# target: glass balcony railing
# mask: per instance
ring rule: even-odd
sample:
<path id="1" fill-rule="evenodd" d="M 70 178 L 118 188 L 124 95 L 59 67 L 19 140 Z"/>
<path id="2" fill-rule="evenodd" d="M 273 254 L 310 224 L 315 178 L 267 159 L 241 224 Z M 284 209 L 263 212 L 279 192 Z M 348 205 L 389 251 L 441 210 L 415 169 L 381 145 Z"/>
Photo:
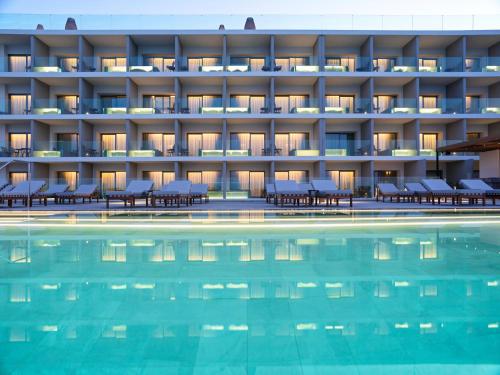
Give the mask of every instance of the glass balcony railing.
<path id="1" fill-rule="evenodd" d="M 81 156 L 84 157 L 127 157 L 128 153 L 124 144 L 121 148 L 120 145 L 116 145 L 113 147 L 109 147 L 105 145 L 98 141 L 93 141 L 89 142 L 82 142 L 81 147 Z"/>
<path id="2" fill-rule="evenodd" d="M 79 71 L 84 72 L 98 72 L 119 73 L 123 73 L 127 72 L 127 61 L 126 57 L 112 57 L 90 56 L 85 56 L 80 59 Z"/>
<path id="3" fill-rule="evenodd" d="M 444 114 L 459 114 L 464 112 L 464 100 L 460 98 L 439 98 L 435 104 L 426 104 L 424 98 L 424 106 L 421 101 L 420 105 L 419 112 L 421 114 L 433 115 Z"/>
<path id="4" fill-rule="evenodd" d="M 299 140 L 295 141 L 290 139 L 290 142 L 280 142 L 279 138 L 278 138 L 274 147 L 274 156 L 291 157 L 316 157 L 320 155 L 319 143 L 317 139 L 307 139 Z M 273 151 L 272 143 L 270 145 L 270 151 Z"/>
<path id="5" fill-rule="evenodd" d="M 230 72 L 239 72 L 237 73 L 246 72 L 253 72 L 270 71 L 270 59 L 268 56 L 260 57 L 255 56 L 251 57 L 230 57 L 228 65 L 225 66 L 225 71 Z"/>
<path id="6" fill-rule="evenodd" d="M 316 98 L 308 98 L 306 99 L 295 102 L 289 102 L 286 107 L 282 107 L 282 103 L 275 103 L 274 110 L 275 113 L 281 113 L 304 114 L 318 114 L 321 112 L 319 102 Z"/>
<path id="7" fill-rule="evenodd" d="M 225 111 L 225 107 L 223 99 L 219 97 L 215 98 L 196 98 L 182 99 L 178 101 L 179 113 L 184 114 L 202 114 L 206 115 L 215 114 L 223 114 Z"/>
<path id="8" fill-rule="evenodd" d="M 148 72 L 172 72 L 176 70 L 174 57 L 164 57 L 160 56 L 156 57 L 150 56 L 132 56 L 128 58 L 128 65 L 127 70 L 130 72 L 137 72 L 141 73 Z"/>
<path id="9" fill-rule="evenodd" d="M 173 100 L 169 100 L 167 96 L 167 100 L 155 100 L 133 99 L 128 99 L 127 104 L 127 113 L 134 115 L 143 115 L 166 114 L 170 114 L 175 113 L 175 108 Z"/>
<path id="10" fill-rule="evenodd" d="M 466 58 L 465 63 L 465 70 L 471 72 L 500 73 L 500 56 L 488 56 L 486 57 L 470 57 Z"/>
<path id="11" fill-rule="evenodd" d="M 462 57 L 420 57 L 419 60 L 419 72 L 428 73 L 451 72 L 459 72 L 463 71 L 463 63 L 464 61 Z"/>
<path id="12" fill-rule="evenodd" d="M 408 73 L 417 71 L 417 57 L 396 56 L 398 57 L 388 57 L 390 58 L 380 57 L 373 59 L 373 71 L 378 72 L 387 72 Z"/>
<path id="13" fill-rule="evenodd" d="M 178 60 L 179 66 L 177 70 L 183 71 L 206 73 L 222 72 L 225 71 L 221 56 L 217 56 L 215 57 L 182 57 Z"/>
<path id="14" fill-rule="evenodd" d="M 127 98 L 118 97 L 120 98 L 92 99 L 81 99 L 82 114 L 105 114 L 109 115 L 128 114 L 128 106 L 129 104 Z M 150 108 L 150 114 L 154 110 Z"/>
<path id="15" fill-rule="evenodd" d="M 378 138 L 377 142 L 377 135 L 375 135 L 375 139 L 373 148 L 373 152 L 374 156 L 383 156 L 406 157 L 413 157 L 418 155 L 417 148 L 417 140 L 388 140 L 384 138 L 382 139 Z"/>
<path id="16" fill-rule="evenodd" d="M 489 114 L 500 115 L 500 98 L 481 98 L 478 100 L 472 100 L 469 104 L 466 100 L 466 113 L 473 114 Z"/>
<path id="17" fill-rule="evenodd" d="M 39 73 L 51 73 L 70 72 L 74 72 L 78 71 L 78 57 L 72 57 L 50 56 L 33 56 L 31 59 L 31 66 L 27 68 L 32 72 Z"/>
<path id="18" fill-rule="evenodd" d="M 350 103 L 347 101 L 330 101 L 327 95 L 325 99 L 326 105 L 325 103 L 324 113 L 331 114 L 365 113 L 371 113 L 371 99 L 366 99 L 356 98 Z"/>
<path id="19" fill-rule="evenodd" d="M 79 104 L 72 99 L 69 103 L 63 100 L 51 99 L 37 99 L 32 101 L 31 109 L 30 113 L 34 115 L 50 115 L 73 114 L 77 114 L 79 110 Z"/>
<path id="20" fill-rule="evenodd" d="M 32 152 L 32 157 L 51 157 L 55 158 L 62 157 L 75 157 L 79 156 L 78 147 L 78 142 L 62 141 L 36 141 L 33 146 L 34 148 Z"/>
<path id="21" fill-rule="evenodd" d="M 143 141 L 139 141 L 131 145 L 130 149 L 126 152 L 129 157 L 171 157 L 176 155 L 175 148 L 175 144 L 164 144 L 161 141 L 160 144 L 156 144 L 153 142 Z"/>
<path id="22" fill-rule="evenodd" d="M 417 114 L 417 99 L 402 98 L 398 98 L 387 104 L 383 104 L 379 102 L 378 104 L 374 103 L 373 110 L 374 113 L 385 114 L 398 114 L 402 115 L 407 114 Z"/>
<path id="23" fill-rule="evenodd" d="M 201 140 L 191 141 L 186 141 L 180 142 L 179 147 L 179 156 L 197 157 L 224 157 L 224 152 L 223 145 L 221 137 L 217 137 L 216 139 Z"/>
<path id="24" fill-rule="evenodd" d="M 320 71 L 318 60 L 315 56 L 309 56 L 303 59 L 290 59 L 289 66 L 287 67 L 289 71 L 293 72 L 302 73 L 315 73 Z M 276 66 L 280 66 L 277 58 L 276 62 Z M 282 70 L 287 70 L 286 68 Z"/>
<path id="25" fill-rule="evenodd" d="M 32 149 L 29 144 L 12 146 L 13 145 L 0 145 L 0 157 L 13 157 L 17 158 L 22 157 L 30 157 L 32 154 Z"/>
<path id="26" fill-rule="evenodd" d="M 327 134 L 326 138 L 325 151 L 325 156 L 330 157 L 362 156 L 369 156 L 372 154 L 371 149 L 372 151 L 371 141 L 367 140 L 354 140 L 338 139 L 333 139 Z"/>

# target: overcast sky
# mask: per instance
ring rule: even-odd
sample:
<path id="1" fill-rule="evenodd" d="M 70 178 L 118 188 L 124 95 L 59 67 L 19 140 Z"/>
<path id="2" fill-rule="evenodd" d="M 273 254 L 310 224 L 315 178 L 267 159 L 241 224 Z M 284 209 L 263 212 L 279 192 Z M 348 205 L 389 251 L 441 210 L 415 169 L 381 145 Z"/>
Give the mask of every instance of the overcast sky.
<path id="1" fill-rule="evenodd" d="M 474 0 L 470 1 L 460 0 L 313 0 L 176 0 L 0 0 L 0 13 L 18 13 L 79 14 L 203 14 L 241 14 L 245 15 L 272 14 L 364 14 L 390 15 L 399 14 L 407 15 L 411 14 L 418 15 L 427 14 L 440 15 L 500 14 L 500 0 Z"/>

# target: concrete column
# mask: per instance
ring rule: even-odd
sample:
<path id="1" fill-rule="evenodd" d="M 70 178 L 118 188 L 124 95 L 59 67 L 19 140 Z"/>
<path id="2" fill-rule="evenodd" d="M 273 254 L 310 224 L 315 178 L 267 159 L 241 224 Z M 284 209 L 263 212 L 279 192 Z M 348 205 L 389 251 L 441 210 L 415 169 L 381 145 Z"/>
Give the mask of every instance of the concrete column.
<path id="1" fill-rule="evenodd" d="M 179 35 L 175 35 L 174 40 L 175 61 L 175 62 L 176 71 L 182 71 L 184 67 L 183 54 L 182 46 Z"/>
<path id="2" fill-rule="evenodd" d="M 228 135 L 227 126 L 227 121 L 228 120 L 224 119 L 222 125 L 222 136 L 221 134 L 222 142 L 222 147 L 224 154 L 225 156 L 226 154 L 227 146 L 228 142 L 227 135 Z"/>
<path id="3" fill-rule="evenodd" d="M 319 65 L 320 71 L 324 71 L 325 61 L 325 36 L 323 35 L 319 35 L 317 40 L 314 46 L 314 53 L 317 58 L 317 64 Z"/>
<path id="4" fill-rule="evenodd" d="M 222 168 L 221 179 L 222 177 L 221 185 L 222 189 L 223 199 L 226 199 L 226 195 L 228 187 L 227 186 L 227 162 L 225 161 L 224 160 L 222 164 Z"/>
<path id="5" fill-rule="evenodd" d="M 367 71 L 372 71 L 373 69 L 373 36 L 369 36 L 363 44 L 361 45 L 360 50 L 360 55 L 363 59 L 358 67 L 362 70 Z"/>
<path id="6" fill-rule="evenodd" d="M 373 78 L 368 78 L 360 87 L 361 100 L 362 99 L 366 101 L 366 102 L 361 103 L 360 107 L 366 112 L 371 113 L 373 110 L 372 100 L 374 93 L 374 82 Z"/>
<path id="7" fill-rule="evenodd" d="M 80 97 L 79 112 L 82 114 L 87 113 L 95 106 L 92 104 L 93 98 L 94 87 L 86 80 L 82 78 L 79 78 L 79 99 Z"/>
<path id="8" fill-rule="evenodd" d="M 80 72 L 84 71 L 88 71 L 92 68 L 96 68 L 93 61 L 94 59 L 94 49 L 93 47 L 84 36 L 79 36 L 78 45 L 79 62 L 78 67 Z"/>
<path id="9" fill-rule="evenodd" d="M 127 147 L 127 151 L 138 149 L 138 129 L 137 124 L 136 124 L 130 120 L 126 120 L 125 124 L 126 138 Z"/>
<path id="10" fill-rule="evenodd" d="M 37 57 L 42 59 L 41 63 L 42 65 L 47 63 L 47 61 L 44 62 L 43 59 L 47 59 L 49 56 L 50 50 L 48 46 L 43 42 L 35 36 L 32 35 L 30 38 L 31 60 L 31 64 L 33 67 L 35 63 L 36 65 L 36 61 Z"/>
<path id="11" fill-rule="evenodd" d="M 366 121 L 361 124 L 361 142 L 360 147 L 362 150 L 364 154 L 365 150 L 367 152 L 367 156 L 373 156 L 373 150 L 374 148 L 373 141 L 374 121 L 375 120 L 371 119 Z"/>
<path id="12" fill-rule="evenodd" d="M 403 48 L 402 50 L 402 54 L 405 60 L 407 60 L 402 64 L 406 64 L 410 63 L 417 67 L 418 67 L 419 45 L 419 36 L 416 36 L 408 42 Z"/>
<path id="13" fill-rule="evenodd" d="M 175 153 L 177 156 L 181 150 L 183 142 L 181 129 L 181 125 L 180 121 L 176 119 L 175 121 L 174 119 L 174 125 L 175 143 L 174 147 Z"/>
<path id="14" fill-rule="evenodd" d="M 31 146 L 33 151 L 41 150 L 45 150 L 49 146 L 50 136 L 50 126 L 44 123 L 32 120 L 30 123 L 31 132 L 32 146 Z"/>
<path id="15" fill-rule="evenodd" d="M 447 162 L 445 166 L 446 174 L 446 179 L 449 184 L 453 186 L 458 186 L 459 180 L 462 179 L 471 179 L 472 177 L 474 161 L 471 159 L 466 160 L 462 160 L 458 161 Z"/>
<path id="16" fill-rule="evenodd" d="M 138 100 L 138 87 L 136 83 L 130 78 L 127 78 L 126 83 L 126 89 L 127 103 L 128 107 L 135 107 L 133 106 L 139 107 Z"/>
<path id="17" fill-rule="evenodd" d="M 270 113 L 274 113 L 275 105 L 275 79 L 273 78 L 270 79 L 269 96 L 269 103 L 268 107 L 270 111 Z"/>
<path id="18" fill-rule="evenodd" d="M 179 113 L 182 107 L 182 86 L 180 82 L 179 78 L 175 78 L 174 81 L 174 88 L 175 100 L 174 107 L 175 113 Z"/>
<path id="19" fill-rule="evenodd" d="M 223 35 L 222 46 L 222 65 L 224 66 L 229 65 L 229 57 L 227 51 L 227 36 L 225 35 Z"/>
<path id="20" fill-rule="evenodd" d="M 99 176 L 94 177 L 93 172 L 93 167 L 91 163 L 87 163 L 81 162 L 78 164 L 79 180 L 79 184 L 83 184 L 98 183 L 97 178 L 99 178 Z M 99 189 L 100 191 L 100 187 L 99 185 Z"/>
<path id="21" fill-rule="evenodd" d="M 130 35 L 126 35 L 126 49 L 127 61 L 127 65 L 141 65 L 142 63 L 142 57 L 140 62 L 138 59 L 138 49 L 136 44 L 133 40 L 133 39 Z"/>
<path id="22" fill-rule="evenodd" d="M 361 163 L 361 184 L 358 188 L 362 186 L 368 190 L 368 196 L 372 197 L 374 193 L 374 161 L 366 161 Z"/>
<path id="23" fill-rule="evenodd" d="M 270 69 L 272 72 L 275 66 L 275 37 L 276 36 L 272 35 L 270 37 L 270 41 L 269 60 L 270 58 L 269 65 Z"/>
<path id="24" fill-rule="evenodd" d="M 320 153 L 321 156 L 325 156 L 326 142 L 326 119 L 320 119 L 318 122 L 317 133 L 318 141 L 318 145 Z"/>
<path id="25" fill-rule="evenodd" d="M 275 146 L 275 121 L 276 120 L 272 119 L 270 125 L 269 137 L 268 144 L 269 142 L 268 147 L 269 149 L 273 150 Z M 274 155 L 270 155 L 273 157 L 274 157 Z"/>
<path id="26" fill-rule="evenodd" d="M 500 177 L 500 150 L 491 150 L 493 151 L 484 152 L 480 153 L 480 178 L 496 178 Z"/>
<path id="27" fill-rule="evenodd" d="M 137 173 L 137 164 L 133 162 L 126 162 L 125 168 L 126 174 L 126 178 L 127 184 L 132 180 L 136 179 L 138 178 Z"/>
<path id="28" fill-rule="evenodd" d="M 91 149 L 95 149 L 98 148 L 94 146 L 93 137 L 93 125 L 83 120 L 79 120 L 78 124 L 79 142 L 78 148 L 80 157 L 84 157 L 87 151 Z"/>
<path id="29" fill-rule="evenodd" d="M 421 160 L 409 161 L 404 163 L 404 182 L 419 182 L 423 178 L 425 178 L 426 174 L 426 160 Z M 401 189 L 404 186 L 400 186 Z"/>
<path id="30" fill-rule="evenodd" d="M 465 71 L 466 46 L 466 37 L 462 36 L 452 43 L 446 47 L 446 57 L 451 59 L 447 59 L 445 66 L 445 71 Z"/>

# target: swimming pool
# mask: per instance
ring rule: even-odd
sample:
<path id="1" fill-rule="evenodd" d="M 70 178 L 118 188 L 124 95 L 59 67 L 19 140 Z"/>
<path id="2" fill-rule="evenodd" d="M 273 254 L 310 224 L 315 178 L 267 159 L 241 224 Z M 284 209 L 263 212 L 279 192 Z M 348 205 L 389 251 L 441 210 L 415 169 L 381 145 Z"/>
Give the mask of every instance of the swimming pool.
<path id="1" fill-rule="evenodd" d="M 18 212 L 0 217 L 0 373 L 145 374 L 500 374 L 500 211 L 430 212 L 304 213 L 277 212 L 215 213 L 87 213 L 81 214 L 39 213 L 28 218 Z"/>

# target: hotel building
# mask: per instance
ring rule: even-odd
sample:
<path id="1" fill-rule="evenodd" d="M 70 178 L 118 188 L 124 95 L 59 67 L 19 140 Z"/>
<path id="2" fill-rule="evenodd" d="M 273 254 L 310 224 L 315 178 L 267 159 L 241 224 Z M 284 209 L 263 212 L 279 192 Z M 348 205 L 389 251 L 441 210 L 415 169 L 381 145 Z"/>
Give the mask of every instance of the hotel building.
<path id="1" fill-rule="evenodd" d="M 0 163 L 10 163 L 0 171 L 0 181 L 16 183 L 27 178 L 43 179 L 50 183 L 66 180 L 73 189 L 79 183 L 98 182 L 103 190 L 123 189 L 130 179 L 153 179 L 156 188 L 176 178 L 207 183 L 212 197 L 232 199 L 263 196 L 265 184 L 279 178 L 306 181 L 313 178 L 333 178 L 340 188 L 352 188 L 357 196 L 371 196 L 378 181 L 402 182 L 440 174 L 453 184 L 461 178 L 478 176 L 479 156 L 472 154 L 436 155 L 436 147 L 500 133 L 500 31 L 494 31 L 400 31 L 306 31 L 276 30 L 156 31 L 0 30 Z"/>

